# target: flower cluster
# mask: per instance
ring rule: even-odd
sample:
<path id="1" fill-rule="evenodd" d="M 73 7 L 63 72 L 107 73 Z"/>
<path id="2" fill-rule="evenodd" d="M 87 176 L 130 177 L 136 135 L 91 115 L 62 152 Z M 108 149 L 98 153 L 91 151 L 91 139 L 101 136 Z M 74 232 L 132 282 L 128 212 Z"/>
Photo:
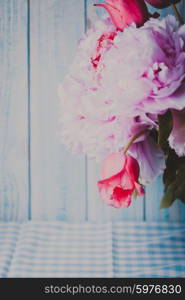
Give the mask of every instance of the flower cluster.
<path id="1" fill-rule="evenodd" d="M 75 152 L 81 152 L 97 159 L 101 159 L 114 152 L 110 160 L 110 166 L 113 162 L 113 157 L 120 161 L 120 155 L 124 161 L 121 165 L 122 169 L 132 160 L 131 166 L 136 170 L 140 170 L 140 179 L 142 183 L 149 182 L 165 170 L 165 150 L 157 144 L 156 135 L 160 130 L 159 117 L 164 116 L 170 110 L 173 122 L 173 127 L 167 137 L 170 146 L 178 156 L 185 156 L 185 26 L 180 26 L 174 16 L 168 16 L 161 20 L 151 17 L 143 0 L 107 0 L 107 3 L 97 4 L 108 10 L 110 16 L 96 23 L 88 32 L 86 36 L 80 43 L 76 57 L 69 73 L 66 77 L 59 90 L 60 98 L 60 116 L 62 141 Z M 134 180 L 128 180 L 130 188 L 124 189 L 122 183 L 122 172 L 118 177 L 106 194 L 103 183 L 108 184 L 104 175 L 99 184 L 100 192 L 107 195 L 108 202 L 117 207 L 130 206 L 130 196 L 136 188 L 134 181 L 138 184 L 139 171 L 135 171 Z M 161 8 L 180 1 L 158 0 L 145 0 L 156 8 Z M 132 141 L 128 150 L 128 157 L 123 155 L 123 150 L 131 139 Z M 109 177 L 116 176 L 113 172 Z M 140 188 L 139 194 L 143 193 Z"/>

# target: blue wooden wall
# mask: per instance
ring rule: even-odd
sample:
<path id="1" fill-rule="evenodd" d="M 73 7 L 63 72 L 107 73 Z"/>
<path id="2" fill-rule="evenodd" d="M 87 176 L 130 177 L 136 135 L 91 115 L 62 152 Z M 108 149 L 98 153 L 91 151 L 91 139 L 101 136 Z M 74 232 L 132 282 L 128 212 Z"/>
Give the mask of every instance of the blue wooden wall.
<path id="1" fill-rule="evenodd" d="M 93 8 L 94 0 L 0 0 L 0 221 L 36 219 L 45 220 L 62 220 L 74 222 L 92 221 L 96 222 L 128 220 L 144 220 L 148 221 L 159 220 L 181 221 L 185 219 L 185 206 L 178 201 L 169 209 L 159 210 L 160 201 L 163 191 L 160 177 L 151 185 L 146 188 L 146 194 L 144 198 L 138 198 L 129 209 L 115 210 L 102 203 L 97 192 L 96 183 L 98 176 L 98 167 L 95 162 L 84 157 L 74 157 L 60 144 L 58 134 L 58 102 L 57 87 L 64 77 L 75 54 L 78 41 L 83 35 L 86 29 L 101 16 L 103 10 Z M 185 10 L 185 0 L 178 6 L 182 14 Z M 169 13 L 166 9 L 163 14 Z"/>

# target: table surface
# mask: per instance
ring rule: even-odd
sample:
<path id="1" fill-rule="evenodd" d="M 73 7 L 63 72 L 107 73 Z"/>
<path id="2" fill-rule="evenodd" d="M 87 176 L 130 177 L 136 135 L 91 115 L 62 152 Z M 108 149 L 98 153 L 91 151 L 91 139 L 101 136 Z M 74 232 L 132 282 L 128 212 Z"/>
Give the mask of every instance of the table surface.
<path id="1" fill-rule="evenodd" d="M 90 223 L 76 224 L 70 224 L 62 222 L 27 222 L 23 223 L 0 223 L 0 277 L 50 277 L 48 278 L 60 277 L 64 278 L 69 277 L 98 277 L 102 278 L 107 277 L 117 277 L 124 278 L 134 277 L 138 278 L 143 277 L 185 277 L 185 223 L 172 223 L 164 222 L 160 223 L 152 222 L 148 223 L 142 222 L 128 222 L 97 224 Z"/>

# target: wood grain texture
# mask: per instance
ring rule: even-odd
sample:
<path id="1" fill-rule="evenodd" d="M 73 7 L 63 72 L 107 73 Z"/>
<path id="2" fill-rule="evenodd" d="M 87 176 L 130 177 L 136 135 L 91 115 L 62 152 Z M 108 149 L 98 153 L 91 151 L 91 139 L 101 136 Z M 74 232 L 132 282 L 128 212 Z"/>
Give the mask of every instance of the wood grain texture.
<path id="1" fill-rule="evenodd" d="M 38 219 L 76 221 L 82 221 L 85 219 L 86 201 L 86 175 L 85 158 L 73 156 L 60 144 L 59 137 L 59 117 L 58 113 L 59 105 L 59 98 L 57 92 L 59 85 L 67 72 L 75 54 L 78 40 L 82 37 L 85 29 L 84 16 L 84 0 L 30 0 L 30 46 L 31 68 L 31 150 L 32 206 L 32 219 Z"/>
<path id="2" fill-rule="evenodd" d="M 146 194 L 144 198 L 138 198 L 129 209 L 118 210 L 106 206 L 99 197 L 96 184 L 99 177 L 99 167 L 94 160 L 90 160 L 85 157 L 77 157 L 66 151 L 65 146 L 61 145 L 58 132 L 59 128 L 58 116 L 59 100 L 57 93 L 58 87 L 67 73 L 76 51 L 78 42 L 82 37 L 85 30 L 105 13 L 105 9 L 93 7 L 94 2 L 104 2 L 102 0 L 0 0 L 0 141 L 0 220 L 6 221 L 15 220 L 25 220 L 29 218 L 43 220 L 62 220 L 72 222 L 92 221 L 96 222 L 136 220 L 156 221 L 185 221 L 185 207 L 180 201 L 176 201 L 170 209 L 159 210 L 160 202 L 163 192 L 163 186 L 161 177 L 157 178 L 154 182 L 146 187 Z M 185 1 L 181 1 L 178 7 L 185 17 Z M 174 12 L 170 8 L 162 11 L 161 17 Z"/>
<path id="3" fill-rule="evenodd" d="M 27 0 L 0 0 L 0 221 L 20 221 L 28 218 L 28 203 L 29 199 L 28 190 L 28 107 L 27 61 Z"/>

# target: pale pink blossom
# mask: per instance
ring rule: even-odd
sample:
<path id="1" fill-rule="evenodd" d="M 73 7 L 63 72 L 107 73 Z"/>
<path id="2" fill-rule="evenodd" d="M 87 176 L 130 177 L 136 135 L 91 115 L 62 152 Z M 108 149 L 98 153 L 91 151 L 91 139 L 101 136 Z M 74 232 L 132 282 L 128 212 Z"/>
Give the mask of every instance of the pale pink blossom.
<path id="1" fill-rule="evenodd" d="M 102 60 L 103 70 L 101 84 L 103 90 L 106 97 L 114 102 L 115 109 L 125 111 L 132 115 L 138 115 L 140 111 L 149 112 L 155 114 L 163 113 L 165 109 L 179 107 L 179 109 L 185 108 L 185 96 L 183 101 L 177 97 L 173 97 L 174 93 L 183 89 L 185 74 L 185 25 L 179 29 L 179 25 L 173 16 L 169 16 L 161 20 L 152 19 L 146 23 L 143 27 L 137 29 L 134 25 L 127 28 L 115 38 L 114 45 L 109 52 L 105 54 Z"/>
<path id="2" fill-rule="evenodd" d="M 162 114 L 168 109 L 183 110 L 185 106 L 185 26 L 180 27 L 174 17 L 169 16 L 161 20 L 151 19 L 142 27 L 138 28 L 133 24 L 118 33 L 112 39 L 112 33 L 116 30 L 109 17 L 96 23 L 81 42 L 74 63 L 59 90 L 61 100 L 60 105 L 61 136 L 64 143 L 75 152 L 86 154 L 97 159 L 101 159 L 111 153 L 119 153 L 127 144 L 130 138 L 141 130 L 148 130 L 157 129 L 157 115 Z M 161 173 L 165 169 L 164 156 L 147 133 L 135 141 L 129 153 L 139 161 L 141 171 L 140 175 L 144 181 L 151 180 Z M 104 37 L 100 43 L 100 37 Z"/>

